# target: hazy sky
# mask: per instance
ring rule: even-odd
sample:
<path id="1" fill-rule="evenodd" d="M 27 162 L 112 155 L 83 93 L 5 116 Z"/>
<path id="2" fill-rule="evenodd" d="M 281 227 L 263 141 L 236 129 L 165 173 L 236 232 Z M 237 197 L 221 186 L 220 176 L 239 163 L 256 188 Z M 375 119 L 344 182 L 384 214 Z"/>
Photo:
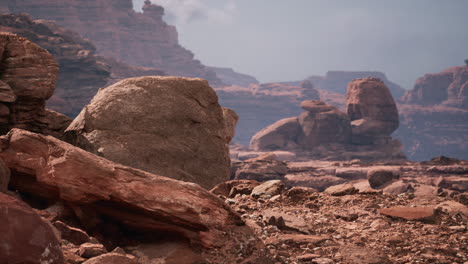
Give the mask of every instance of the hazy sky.
<path id="1" fill-rule="evenodd" d="M 166 21 L 177 27 L 181 44 L 195 53 L 195 57 L 210 66 L 231 67 L 237 71 L 255 76 L 262 82 L 300 80 L 312 75 L 322 75 L 328 70 L 375 70 L 384 72 L 390 80 L 397 82 L 405 88 L 411 88 L 417 78 L 426 73 L 438 72 L 448 67 L 464 64 L 463 60 L 468 58 L 468 0 L 152 0 L 166 8 Z M 134 0 L 136 10 L 141 10 L 142 0 Z"/>

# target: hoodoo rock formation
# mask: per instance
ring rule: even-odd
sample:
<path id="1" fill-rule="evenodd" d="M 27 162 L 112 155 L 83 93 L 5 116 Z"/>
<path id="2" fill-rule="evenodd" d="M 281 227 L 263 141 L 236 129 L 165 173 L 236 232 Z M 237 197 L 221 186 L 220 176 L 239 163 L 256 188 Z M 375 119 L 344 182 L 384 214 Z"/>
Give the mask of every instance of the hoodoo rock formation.
<path id="1" fill-rule="evenodd" d="M 50 21 L 42 20 L 33 20 L 30 16 L 23 14 L 0 14 L 0 31 L 4 31 L 11 32 L 24 37 L 45 49 L 52 54 L 59 64 L 60 68 L 56 85 L 56 89 L 52 98 L 47 102 L 47 106 L 52 109 L 71 117 L 76 116 L 81 110 L 91 99 L 96 94 L 97 90 L 109 84 L 125 78 L 149 75 L 165 75 L 162 71 L 156 69 L 131 66 L 113 59 L 97 56 L 95 51 L 96 49 L 92 43 L 84 39 L 76 33 L 65 29 Z"/>
<path id="2" fill-rule="evenodd" d="M 56 112 L 45 109 L 45 101 L 51 97 L 54 91 L 58 70 L 58 64 L 48 52 L 37 45 L 24 38 L 14 34 L 4 32 L 0 32 L 0 55 L 1 59 L 0 66 L 0 131 L 3 135 L 12 128 L 21 128 L 36 132 L 57 135 L 61 133 L 69 123 L 68 118 Z"/>
<path id="3" fill-rule="evenodd" d="M 353 81 L 348 84 L 346 104 L 346 110 L 351 122 L 353 138 L 352 141 L 358 144 L 362 142 L 369 144 L 383 136 L 389 136 L 399 127 L 399 120 L 397 107 L 389 90 L 381 80 L 372 77 L 368 78 L 358 79 Z"/>
<path id="4" fill-rule="evenodd" d="M 176 28 L 165 23 L 163 19 L 164 9 L 160 6 L 153 4 L 147 0 L 142 13 L 134 12 L 132 0 L 65 0 L 58 3 L 48 0 L 28 0 L 24 1 L 12 0 L 5 0 L 0 5 L 8 8 L 11 13 L 30 13 L 34 19 L 45 19 L 52 20 L 64 27 L 77 32 L 84 37 L 91 40 L 97 48 L 97 54 L 113 58 L 131 65 L 156 68 L 160 69 L 170 75 L 176 75 L 188 77 L 199 77 L 209 80 L 211 85 L 223 84 L 213 71 L 209 70 L 197 60 L 194 59 L 194 54 L 179 44 Z"/>
<path id="5" fill-rule="evenodd" d="M 398 141 L 391 138 L 390 134 L 397 128 L 399 123 L 396 105 L 389 90 L 381 80 L 372 77 L 352 81 L 348 86 L 347 99 L 347 114 L 332 106 L 321 101 L 307 100 L 302 102 L 301 106 L 305 111 L 296 118 L 294 117 L 280 120 L 257 133 L 251 140 L 250 147 L 255 150 L 289 150 L 297 152 L 303 152 L 301 155 L 330 159 L 343 159 L 357 157 L 364 159 L 400 159 L 405 157 L 401 152 L 401 145 Z"/>
<path id="6" fill-rule="evenodd" d="M 124 80 L 106 88 L 101 89 L 91 102 L 81 112 L 66 131 L 68 135 L 74 144 L 113 161 L 157 174 L 180 180 L 195 182 L 206 188 L 212 187 L 216 184 L 228 179 L 230 162 L 227 144 L 228 132 L 222 109 L 218 102 L 216 93 L 205 80 L 179 77 L 142 77 Z"/>
<path id="7" fill-rule="evenodd" d="M 234 110 L 239 116 L 239 121 L 236 132 L 236 140 L 243 144 L 247 144 L 253 135 L 261 129 L 279 119 L 288 117 L 300 114 L 300 110 L 297 106 L 304 100 L 316 100 L 320 99 L 318 91 L 310 83 L 306 83 L 297 85 L 290 85 L 279 83 L 252 84 L 247 87 L 233 86 L 221 87 L 215 88 L 221 104 Z"/>

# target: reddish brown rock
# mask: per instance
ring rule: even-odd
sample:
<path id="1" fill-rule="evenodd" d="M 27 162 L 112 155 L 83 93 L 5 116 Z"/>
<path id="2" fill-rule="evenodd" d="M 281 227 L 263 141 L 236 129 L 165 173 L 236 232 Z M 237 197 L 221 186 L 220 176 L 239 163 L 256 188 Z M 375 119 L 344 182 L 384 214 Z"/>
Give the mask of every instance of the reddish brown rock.
<path id="1" fill-rule="evenodd" d="M 10 170 L 2 159 L 0 159 L 0 193 L 5 191 L 6 193 L 10 178 Z"/>
<path id="2" fill-rule="evenodd" d="M 43 122 L 46 117 L 47 113 L 45 109 L 45 101 L 52 96 L 55 88 L 55 82 L 57 78 L 58 66 L 53 57 L 45 50 L 35 44 L 24 38 L 14 34 L 3 32 L 0 35 L 0 40 L 1 72 L 0 83 L 2 95 L 0 97 L 4 99 L 0 103 L 8 108 L 8 111 L 4 106 L 3 117 L 5 118 L 0 118 L 0 132 L 4 134 L 10 129 L 14 127 L 22 128 L 38 132 L 42 132 L 47 129 L 47 124 Z"/>
<path id="3" fill-rule="evenodd" d="M 92 98 L 98 90 L 107 84 L 112 83 L 124 78 L 149 75 L 165 75 L 162 71 L 152 68 L 147 68 L 131 66 L 113 59 L 97 56 L 95 46 L 75 32 L 65 29 L 50 21 L 44 20 L 33 20 L 28 14 L 2 14 L 0 17 L 0 31 L 5 31 L 14 33 L 27 38 L 31 41 L 50 52 L 60 65 L 54 96 L 47 102 L 47 106 L 62 113 L 72 117 L 76 116 L 81 110 Z"/>
<path id="4" fill-rule="evenodd" d="M 367 178 L 371 187 L 375 189 L 382 187 L 387 184 L 391 182 L 395 179 L 398 179 L 400 176 L 399 172 L 382 168 L 376 168 L 369 170 L 367 173 Z"/>
<path id="5" fill-rule="evenodd" d="M 340 250 L 340 253 L 344 259 L 344 263 L 363 264 L 390 264 L 392 263 L 388 258 L 383 251 L 372 249 L 362 247 L 348 246 L 350 247 L 345 247 Z"/>
<path id="6" fill-rule="evenodd" d="M 87 243 L 83 243 L 85 244 L 80 245 L 78 253 L 78 255 L 82 257 L 87 259 L 99 256 L 107 253 L 107 251 L 102 244 Z"/>
<path id="7" fill-rule="evenodd" d="M 458 66 L 447 69 L 439 73 L 427 74 L 417 79 L 413 89 L 407 92 L 403 98 L 403 102 L 410 104 L 427 105 L 429 106 L 442 104 L 461 108 L 468 109 L 468 66 Z"/>
<path id="8" fill-rule="evenodd" d="M 396 218 L 401 218 L 407 220 L 430 220 L 434 215 L 434 207 L 409 207 L 397 206 L 395 207 L 379 209 L 379 212 L 384 215 Z"/>
<path id="9" fill-rule="evenodd" d="M 136 264 L 138 263 L 134 260 L 126 256 L 114 253 L 109 253 L 94 257 L 82 263 L 85 264 L 110 264 L 108 263 L 117 264 Z"/>
<path id="10" fill-rule="evenodd" d="M 218 195 L 226 197 L 235 197 L 236 194 L 243 194 L 250 195 L 253 189 L 254 188 L 260 184 L 259 182 L 252 180 L 231 180 L 233 181 L 229 181 L 221 183 L 216 186 L 212 189 L 211 188 L 210 192 L 216 195 Z"/>
<path id="11" fill-rule="evenodd" d="M 237 123 L 239 119 L 239 117 L 235 111 L 231 109 L 223 107 L 223 114 L 225 122 L 225 133 L 224 131 L 225 139 L 226 143 L 229 144 L 234 137 L 235 135 L 235 128 Z"/>
<path id="12" fill-rule="evenodd" d="M 238 164 L 236 164 L 237 168 L 234 174 L 234 178 L 237 180 L 255 180 L 261 182 L 271 180 L 278 180 L 283 178 L 286 174 L 288 170 L 286 163 L 281 161 L 271 160 L 256 160 L 248 162 L 241 162 Z"/>
<path id="13" fill-rule="evenodd" d="M 61 233 L 61 238 L 69 241 L 76 245 L 80 245 L 90 241 L 90 238 L 87 233 L 82 230 L 77 228 L 71 227 L 60 221 L 57 221 L 53 223 L 54 227 Z"/>
<path id="14" fill-rule="evenodd" d="M 305 149 L 312 149 L 322 144 L 333 143 L 344 144 L 349 142 L 351 134 L 351 128 L 349 119 L 346 114 L 338 110 L 337 108 L 319 101 L 306 101 L 301 104 L 301 106 L 308 111 L 302 113 L 298 118 L 298 121 L 302 129 L 302 133 L 296 135 L 298 144 Z"/>
<path id="15" fill-rule="evenodd" d="M 351 121 L 353 136 L 353 140 L 359 141 L 361 137 L 371 137 L 388 136 L 399 127 L 399 120 L 397 108 L 392 96 L 389 90 L 381 80 L 376 78 L 364 78 L 355 80 L 349 83 L 347 91 L 346 107 L 346 111 Z"/>
<path id="16" fill-rule="evenodd" d="M 359 190 L 354 187 L 353 185 L 349 184 L 345 183 L 347 184 L 343 184 L 331 186 L 327 188 L 324 192 L 333 196 L 339 196 L 350 195 L 358 193 Z"/>
<path id="17" fill-rule="evenodd" d="M 132 0 L 65 0 L 59 5 L 48 0 L 28 0 L 24 1 L 10 0 L 10 12 L 15 13 L 29 13 L 36 19 L 47 19 L 52 20 L 64 27 L 70 29 L 91 40 L 96 46 L 98 54 L 116 59 L 132 65 L 147 67 L 158 68 L 171 75 L 190 77 L 199 77 L 209 80 L 212 85 L 222 84 L 214 72 L 209 70 L 197 60 L 194 59 L 194 54 L 180 45 L 176 28 L 167 24 L 163 19 L 164 11 L 162 7 L 148 1 L 143 8 L 142 14 L 133 10 Z"/>
<path id="18" fill-rule="evenodd" d="M 221 182 L 229 179 L 230 171 L 230 162 L 228 146 L 226 141 L 232 134 L 226 126 L 226 122 L 216 94 L 205 80 L 179 77 L 164 77 L 148 76 L 136 78 L 127 79 L 100 90 L 90 103 L 82 111 L 69 127 L 66 132 L 73 144 L 113 161 L 160 175 L 184 181 L 195 182 L 205 188 L 211 188 Z"/>
<path id="19" fill-rule="evenodd" d="M 101 230 L 98 225 L 106 226 L 105 219 L 112 219 L 132 230 L 141 230 L 147 232 L 167 232 L 187 238 L 193 243 L 207 247 L 211 247 L 220 241 L 218 236 L 221 231 L 241 223 L 239 217 L 220 200 L 196 184 L 186 183 L 117 164 L 75 147 L 49 136 L 45 136 L 17 129 L 13 129 L 1 139 L 1 148 L 0 157 L 4 159 L 9 168 L 13 171 L 11 184 L 16 190 L 50 200 L 61 200 L 74 205 L 75 212 L 88 229 Z"/>
<path id="20" fill-rule="evenodd" d="M 61 264 L 65 263 L 62 251 L 60 247 L 60 240 L 55 234 L 50 224 L 41 219 L 28 205 L 10 196 L 0 193 L 0 263 L 40 263 Z"/>

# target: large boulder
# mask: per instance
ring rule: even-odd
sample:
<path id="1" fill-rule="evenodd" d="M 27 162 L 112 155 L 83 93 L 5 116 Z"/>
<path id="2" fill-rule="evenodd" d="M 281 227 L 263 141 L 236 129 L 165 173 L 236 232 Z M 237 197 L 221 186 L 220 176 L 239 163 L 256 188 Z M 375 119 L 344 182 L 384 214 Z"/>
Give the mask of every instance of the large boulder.
<path id="1" fill-rule="evenodd" d="M 215 196 L 196 184 L 179 181 L 153 174 L 115 163 L 54 138 L 18 129 L 13 129 L 0 139 L 0 155 L 12 172 L 10 186 L 21 193 L 51 202 L 61 201 L 71 206 L 80 221 L 91 234 L 105 230 L 110 222 L 124 226 L 126 230 L 132 230 L 131 234 L 145 233 L 152 234 L 169 234 L 187 239 L 194 244 L 209 248 L 222 240 L 222 231 L 231 230 L 241 223 L 240 217 Z M 113 231 L 113 235 L 119 235 L 118 231 Z M 28 224 L 21 227 L 34 227 Z"/>
<path id="2" fill-rule="evenodd" d="M 225 140 L 232 135 L 226 135 L 226 126 L 223 112 L 215 92 L 205 80 L 179 77 L 160 77 L 153 76 L 127 79 L 100 90 L 97 94 L 70 125 L 66 132 L 69 139 L 75 145 L 113 161 L 160 175 L 180 180 L 194 182 L 206 188 L 210 188 L 223 181 L 229 179 L 230 167 L 229 149 Z"/>
<path id="3" fill-rule="evenodd" d="M 335 107 L 327 104 L 321 101 L 305 101 L 301 103 L 301 107 L 308 111 L 306 111 L 301 114 L 298 118 L 302 131 L 298 136 L 297 142 L 303 149 L 312 149 L 322 144 L 333 143 L 338 143 L 345 144 L 350 140 L 351 132 L 351 128 L 349 119 L 346 114 L 340 111 Z"/>
<path id="4" fill-rule="evenodd" d="M 390 134 L 398 128 L 399 124 L 399 119 L 396 105 L 389 89 L 380 79 L 369 77 L 354 80 L 348 84 L 346 104 L 346 111 L 351 121 L 353 138 L 353 141 L 363 138 L 370 138 L 390 136 Z"/>
<path id="5" fill-rule="evenodd" d="M 0 263 L 37 263 L 60 264 L 64 263 L 64 259 L 60 244 L 60 240 L 54 232 L 51 225 L 45 221 L 26 204 L 6 194 L 0 193 Z"/>
<path id="6" fill-rule="evenodd" d="M 0 32 L 0 133 L 4 134 L 10 129 L 15 127 L 37 132 L 44 132 L 48 126 L 47 118 L 48 114 L 45 108 L 45 101 L 51 97 L 54 91 L 58 72 L 58 65 L 51 54 L 37 45 L 24 38 L 17 35 L 5 32 Z"/>
<path id="7" fill-rule="evenodd" d="M 250 148 L 257 150 L 264 150 L 287 149 L 293 149 L 297 147 L 295 140 L 300 132 L 301 128 L 297 117 L 290 117 L 278 121 L 263 129 L 253 136 L 250 142 Z"/>

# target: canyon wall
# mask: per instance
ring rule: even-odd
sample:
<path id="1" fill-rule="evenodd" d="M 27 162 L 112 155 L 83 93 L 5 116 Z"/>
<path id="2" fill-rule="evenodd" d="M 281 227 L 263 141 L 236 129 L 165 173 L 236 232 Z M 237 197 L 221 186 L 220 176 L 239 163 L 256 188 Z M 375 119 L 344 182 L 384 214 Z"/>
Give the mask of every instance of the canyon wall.
<path id="1" fill-rule="evenodd" d="M 51 21 L 43 20 L 33 20 L 29 15 L 23 14 L 18 15 L 12 14 L 0 14 L 0 31 L 4 31 L 11 32 L 26 38 L 43 48 L 53 55 L 59 64 L 59 72 L 54 95 L 47 103 L 49 108 L 72 117 L 79 113 L 84 105 L 86 105 L 99 89 L 109 84 L 125 78 L 148 75 L 165 75 L 162 71 L 157 69 L 132 66 L 112 59 L 96 55 L 96 49 L 92 43 L 84 39 L 78 34 L 57 25 Z"/>
<path id="2" fill-rule="evenodd" d="M 29 13 L 36 19 L 45 19 L 52 20 L 64 27 L 77 32 L 84 37 L 92 41 L 96 48 L 98 54 L 116 59 L 132 65 L 158 68 L 171 75 L 178 75 L 188 77 L 199 77 L 209 80 L 211 85 L 222 85 L 221 81 L 213 71 L 209 70 L 199 61 L 194 58 L 194 54 L 180 45 L 178 41 L 178 35 L 175 27 L 163 22 L 164 9 L 160 6 L 146 2 L 142 13 L 134 12 L 131 0 L 65 0 L 61 1 L 45 0 L 7 0 L 0 4 L 0 8 L 7 9 L 13 13 Z"/>

